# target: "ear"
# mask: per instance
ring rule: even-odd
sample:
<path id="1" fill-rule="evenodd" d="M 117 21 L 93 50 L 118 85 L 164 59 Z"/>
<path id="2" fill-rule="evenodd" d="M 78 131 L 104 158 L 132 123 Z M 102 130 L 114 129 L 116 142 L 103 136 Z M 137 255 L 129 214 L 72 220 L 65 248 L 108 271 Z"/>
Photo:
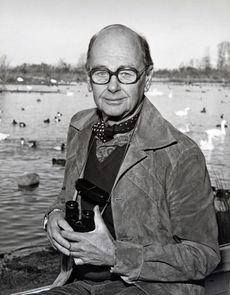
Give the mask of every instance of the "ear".
<path id="1" fill-rule="evenodd" d="M 89 92 L 92 92 L 92 85 L 90 79 L 89 75 L 88 77 L 87 75 L 87 87 Z"/>
<path id="2" fill-rule="evenodd" d="M 150 88 L 153 75 L 153 70 L 154 72 L 153 65 L 150 65 L 146 73 L 145 87 L 144 89 L 146 93 L 149 89 Z"/>

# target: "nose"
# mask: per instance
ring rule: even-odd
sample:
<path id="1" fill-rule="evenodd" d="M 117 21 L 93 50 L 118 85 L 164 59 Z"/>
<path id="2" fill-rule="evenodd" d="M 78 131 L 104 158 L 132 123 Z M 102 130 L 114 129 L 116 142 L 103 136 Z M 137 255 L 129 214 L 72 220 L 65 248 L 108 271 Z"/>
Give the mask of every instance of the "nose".
<path id="1" fill-rule="evenodd" d="M 114 93 L 120 90 L 120 86 L 119 82 L 114 74 L 113 76 L 112 74 L 110 81 L 108 85 L 108 90 L 113 93 Z"/>

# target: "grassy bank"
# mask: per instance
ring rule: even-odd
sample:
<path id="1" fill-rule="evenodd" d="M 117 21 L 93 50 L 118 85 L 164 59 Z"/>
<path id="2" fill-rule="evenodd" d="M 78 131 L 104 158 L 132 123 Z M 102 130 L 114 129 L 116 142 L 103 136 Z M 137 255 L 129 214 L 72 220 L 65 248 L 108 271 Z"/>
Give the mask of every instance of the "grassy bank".
<path id="1" fill-rule="evenodd" d="M 44 246 L 42 247 L 36 247 L 32 249 L 25 249 L 6 254 L 1 254 L 0 263 L 0 295 L 6 295 L 31 289 L 47 285 L 52 284 L 58 274 L 60 270 L 60 254 L 58 253 L 49 246 Z"/>

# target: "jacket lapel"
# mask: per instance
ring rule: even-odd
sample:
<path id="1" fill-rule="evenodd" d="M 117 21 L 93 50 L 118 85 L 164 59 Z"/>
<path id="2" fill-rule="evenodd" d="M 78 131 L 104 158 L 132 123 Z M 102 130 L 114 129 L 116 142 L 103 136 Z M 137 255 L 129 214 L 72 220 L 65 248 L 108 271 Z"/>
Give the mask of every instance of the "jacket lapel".
<path id="1" fill-rule="evenodd" d="M 122 175 L 129 169 L 136 164 L 144 159 L 148 156 L 147 150 L 156 150 L 170 145 L 177 142 L 172 134 L 169 127 L 169 123 L 163 118 L 159 112 L 146 97 L 145 97 L 139 119 L 138 120 L 128 149 L 123 162 L 121 166 L 114 184 L 114 188 Z"/>
<path id="2" fill-rule="evenodd" d="M 71 148 L 76 160 L 75 159 L 76 165 L 76 170 L 77 168 L 76 175 L 78 177 L 82 176 L 87 159 L 89 148 L 90 150 L 89 143 L 92 131 L 92 125 L 97 122 L 98 117 L 96 111 L 96 109 L 86 111 L 88 112 L 86 116 L 83 116 L 79 119 L 77 121 L 73 119 L 70 125 L 76 130 L 74 135 L 71 141 Z"/>

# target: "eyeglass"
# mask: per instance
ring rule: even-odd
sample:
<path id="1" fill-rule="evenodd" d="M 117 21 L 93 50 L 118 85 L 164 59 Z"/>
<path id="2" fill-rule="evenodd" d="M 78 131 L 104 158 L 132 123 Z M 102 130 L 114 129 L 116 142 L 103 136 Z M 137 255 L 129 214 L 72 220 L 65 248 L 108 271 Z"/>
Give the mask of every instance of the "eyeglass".
<path id="1" fill-rule="evenodd" d="M 93 83 L 96 84 L 102 85 L 106 84 L 110 82 L 112 76 L 115 75 L 119 82 L 123 84 L 133 84 L 137 82 L 148 67 L 147 65 L 145 68 L 140 71 L 139 71 L 134 68 L 121 67 L 117 69 L 118 70 L 114 72 L 106 68 L 93 68 L 89 73 L 90 78 Z"/>

